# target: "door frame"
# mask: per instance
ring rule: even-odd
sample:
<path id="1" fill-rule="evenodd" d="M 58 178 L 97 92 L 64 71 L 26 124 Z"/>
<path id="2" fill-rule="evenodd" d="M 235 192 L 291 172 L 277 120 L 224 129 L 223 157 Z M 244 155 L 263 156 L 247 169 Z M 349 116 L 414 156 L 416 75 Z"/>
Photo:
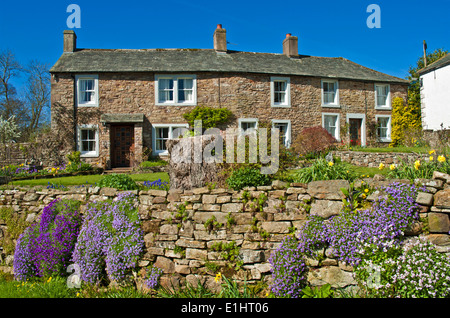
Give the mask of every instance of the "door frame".
<path id="1" fill-rule="evenodd" d="M 361 146 L 364 147 L 366 146 L 366 118 L 365 114 L 351 113 L 347 113 L 346 116 L 346 122 L 349 126 L 350 124 L 350 120 L 348 119 L 361 119 Z"/>
<path id="2" fill-rule="evenodd" d="M 110 124 L 109 131 L 110 129 L 110 142 L 111 146 L 110 148 L 111 168 L 121 167 L 115 162 L 114 152 L 115 148 L 115 144 L 114 140 L 115 136 L 114 135 L 116 126 L 117 127 L 127 126 L 131 127 L 132 135 L 132 143 L 130 147 L 135 147 L 135 124 L 133 123 L 113 123 L 115 124 Z M 132 162 L 133 158 L 130 158 L 130 161 L 128 167 L 132 167 Z"/>

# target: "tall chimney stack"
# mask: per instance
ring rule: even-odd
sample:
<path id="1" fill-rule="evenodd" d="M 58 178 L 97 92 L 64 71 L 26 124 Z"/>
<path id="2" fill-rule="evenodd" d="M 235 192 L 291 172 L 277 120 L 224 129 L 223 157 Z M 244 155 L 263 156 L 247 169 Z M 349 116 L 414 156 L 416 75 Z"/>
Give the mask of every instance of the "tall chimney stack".
<path id="1" fill-rule="evenodd" d="M 76 40 L 77 38 L 75 32 L 72 30 L 64 30 L 64 35 L 63 52 L 66 53 L 74 52 L 76 49 Z"/>
<path id="2" fill-rule="evenodd" d="M 221 24 L 218 24 L 213 36 L 214 40 L 214 48 L 216 52 L 223 52 L 221 53 L 227 52 L 227 48 L 226 31 L 227 30 L 223 29 Z"/>
<path id="3" fill-rule="evenodd" d="M 296 57 L 298 57 L 298 39 L 296 36 L 292 36 L 289 32 L 287 35 L 286 33 L 286 37 L 283 42 L 283 54 L 284 54 L 291 58 Z"/>

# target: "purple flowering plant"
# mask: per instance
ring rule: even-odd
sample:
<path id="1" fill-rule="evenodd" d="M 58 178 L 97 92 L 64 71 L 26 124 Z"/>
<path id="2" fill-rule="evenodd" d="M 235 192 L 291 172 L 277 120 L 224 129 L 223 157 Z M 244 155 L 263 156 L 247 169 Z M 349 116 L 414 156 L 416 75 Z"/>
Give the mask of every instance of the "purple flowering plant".
<path id="1" fill-rule="evenodd" d="M 43 210 L 40 222 L 33 224 L 26 229 L 18 239 L 14 257 L 14 267 L 15 279 L 23 281 L 38 277 L 46 277 L 54 275 L 64 276 L 65 270 L 69 263 L 82 222 L 82 218 L 79 212 L 80 202 L 73 200 L 61 200 L 57 199 L 49 203 Z"/>
<path id="2" fill-rule="evenodd" d="M 138 204 L 136 196 L 130 192 L 122 192 L 114 199 L 90 204 L 85 212 L 85 218 L 72 257 L 72 261 L 80 266 L 81 276 L 82 281 L 93 284 L 99 284 L 102 280 L 107 279 L 111 281 L 121 282 L 125 280 L 127 275 L 135 268 L 143 250 L 143 233 L 140 224 L 140 219 L 137 206 Z"/>
<path id="3" fill-rule="evenodd" d="M 272 266 L 272 273 L 273 283 L 271 287 L 273 293 L 279 297 L 300 297 L 302 287 L 306 286 L 306 278 L 307 268 L 305 264 L 305 257 L 319 258 L 318 251 L 324 248 L 328 248 L 338 260 L 352 266 L 358 266 L 364 254 L 364 247 L 369 244 L 381 249 L 385 248 L 387 242 L 396 246 L 400 245 L 405 231 L 412 222 L 418 219 L 418 206 L 415 201 L 419 188 L 415 185 L 399 183 L 393 183 L 380 189 L 386 194 L 375 201 L 371 207 L 361 210 L 343 209 L 340 214 L 325 220 L 317 216 L 311 216 L 301 229 L 296 237 L 287 237 L 272 254 L 269 260 Z"/>

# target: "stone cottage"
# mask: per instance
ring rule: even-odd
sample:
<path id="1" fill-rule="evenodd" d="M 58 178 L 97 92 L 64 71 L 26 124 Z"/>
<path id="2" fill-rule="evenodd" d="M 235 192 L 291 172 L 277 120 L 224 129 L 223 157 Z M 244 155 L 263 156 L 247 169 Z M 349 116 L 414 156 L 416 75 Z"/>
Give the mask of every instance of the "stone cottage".
<path id="1" fill-rule="evenodd" d="M 406 100 L 408 81 L 369 69 L 343 58 L 316 57 L 298 54 L 298 37 L 287 34 L 282 44 L 283 54 L 230 51 L 227 47 L 226 30 L 219 24 L 213 35 L 213 49 L 82 49 L 77 47 L 77 38 L 74 31 L 64 31 L 64 52 L 51 69 L 51 87 L 52 127 L 57 134 L 72 141 L 73 149 L 78 149 L 87 162 L 102 162 L 106 168 L 125 167 L 141 160 L 143 153 L 148 150 L 153 155 L 163 156 L 167 154 L 166 140 L 174 138 L 174 128 L 189 127 L 182 115 L 196 106 L 226 107 L 233 112 L 233 121 L 225 127 L 254 128 L 262 121 L 271 122 L 279 130 L 287 147 L 304 128 L 321 125 L 340 141 L 344 129 L 348 129 L 352 143 L 364 146 L 371 141 L 390 142 L 391 101 L 398 96 Z"/>

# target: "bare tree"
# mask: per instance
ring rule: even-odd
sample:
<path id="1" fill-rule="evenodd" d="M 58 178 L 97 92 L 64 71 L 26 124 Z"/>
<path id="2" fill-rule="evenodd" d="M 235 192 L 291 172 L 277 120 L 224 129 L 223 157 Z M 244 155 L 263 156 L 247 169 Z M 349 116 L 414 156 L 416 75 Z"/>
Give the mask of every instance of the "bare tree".
<path id="1" fill-rule="evenodd" d="M 7 118 L 14 116 L 19 127 L 23 128 L 27 124 L 25 124 L 28 119 L 28 114 L 23 101 L 17 96 L 17 91 L 10 81 L 14 78 L 19 76 L 23 69 L 19 62 L 15 58 L 14 54 L 9 50 L 0 52 L 0 116 Z"/>
<path id="2" fill-rule="evenodd" d="M 27 129 L 29 133 L 35 131 L 40 125 L 45 118 L 46 112 L 50 107 L 50 76 L 48 64 L 43 64 L 33 59 L 29 64 L 25 70 L 28 74 L 28 80 L 26 90 L 26 102 L 30 117 Z"/>

